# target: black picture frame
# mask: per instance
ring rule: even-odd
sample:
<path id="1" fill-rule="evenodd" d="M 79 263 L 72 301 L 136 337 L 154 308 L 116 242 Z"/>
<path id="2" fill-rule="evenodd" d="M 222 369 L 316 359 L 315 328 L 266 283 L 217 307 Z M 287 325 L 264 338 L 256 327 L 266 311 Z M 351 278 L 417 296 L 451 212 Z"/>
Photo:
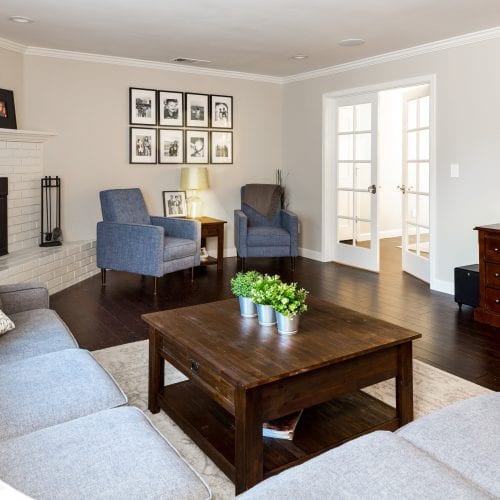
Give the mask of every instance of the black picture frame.
<path id="1" fill-rule="evenodd" d="M 187 206 L 186 191 L 162 191 L 163 203 L 163 209 L 164 217 L 187 217 Z M 176 200 L 175 207 L 174 211 L 174 205 L 168 202 L 175 199 Z"/>
<path id="2" fill-rule="evenodd" d="M 184 127 L 184 113 L 185 109 L 184 102 L 184 92 L 176 91 L 158 90 L 158 125 L 162 127 Z"/>
<path id="3" fill-rule="evenodd" d="M 157 164 L 157 129 L 153 128 L 139 127 L 130 127 L 129 138 L 129 160 L 130 164 Z"/>
<path id="4" fill-rule="evenodd" d="M 211 128 L 222 129 L 233 129 L 233 96 L 214 95 L 210 95 L 211 124 Z"/>
<path id="5" fill-rule="evenodd" d="M 185 163 L 190 164 L 209 164 L 210 152 L 209 130 L 186 130 L 185 143 L 185 148 L 186 152 L 185 157 Z M 201 144 L 201 148 L 197 146 Z"/>
<path id="6" fill-rule="evenodd" d="M 157 126 L 157 91 L 154 89 L 137 88 L 129 87 L 129 121 L 130 125 L 142 125 Z"/>
<path id="7" fill-rule="evenodd" d="M 158 131 L 158 138 L 157 142 L 158 146 L 158 164 L 179 164 L 184 163 L 185 141 L 185 137 L 184 130 L 171 128 L 165 129 L 160 128 Z"/>
<path id="8" fill-rule="evenodd" d="M 186 127 L 207 128 L 209 127 L 209 94 L 185 93 L 185 121 Z"/>
<path id="9" fill-rule="evenodd" d="M 233 164 L 234 161 L 233 156 L 233 131 L 220 131 L 211 131 L 210 145 L 211 143 L 210 162 L 212 164 Z"/>
<path id="10" fill-rule="evenodd" d="M 12 90 L 0 89 L 0 128 L 13 129 L 17 129 L 16 113 L 15 111 L 14 94 Z"/>

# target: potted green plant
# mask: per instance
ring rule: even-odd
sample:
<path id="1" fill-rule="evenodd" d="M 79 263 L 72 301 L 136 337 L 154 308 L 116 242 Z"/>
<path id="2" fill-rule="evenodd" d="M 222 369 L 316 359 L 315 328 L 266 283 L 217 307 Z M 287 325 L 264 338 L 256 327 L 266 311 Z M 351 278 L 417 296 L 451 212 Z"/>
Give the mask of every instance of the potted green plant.
<path id="1" fill-rule="evenodd" d="M 254 270 L 244 272 L 238 272 L 231 280 L 231 290 L 234 295 L 239 298 L 240 310 L 242 317 L 256 317 L 257 313 L 256 306 L 250 297 L 250 292 L 255 281 L 262 277 L 261 273 Z"/>
<path id="2" fill-rule="evenodd" d="M 308 293 L 304 288 L 298 288 L 298 283 L 279 283 L 273 290 L 271 303 L 276 313 L 278 332 L 282 334 L 292 334 L 297 333 L 299 325 L 299 319 L 301 314 L 307 310 L 306 300 Z"/>
<path id="3" fill-rule="evenodd" d="M 272 303 L 275 292 L 275 288 L 282 283 L 280 279 L 279 275 L 268 275 L 266 274 L 255 281 L 250 292 L 250 297 L 257 306 L 257 312 L 259 323 L 264 326 L 268 326 L 276 324 L 276 318 L 274 309 Z"/>

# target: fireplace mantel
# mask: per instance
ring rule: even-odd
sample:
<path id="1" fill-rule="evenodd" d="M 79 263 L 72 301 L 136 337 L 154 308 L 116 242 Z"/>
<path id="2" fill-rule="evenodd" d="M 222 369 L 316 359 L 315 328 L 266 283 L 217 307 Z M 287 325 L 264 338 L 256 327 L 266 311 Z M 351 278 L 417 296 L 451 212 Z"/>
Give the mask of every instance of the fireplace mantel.
<path id="1" fill-rule="evenodd" d="M 58 135 L 54 132 L 34 131 L 25 130 L 11 129 L 0 128 L 0 141 L 9 141 L 31 143 L 43 143 L 52 137 Z"/>

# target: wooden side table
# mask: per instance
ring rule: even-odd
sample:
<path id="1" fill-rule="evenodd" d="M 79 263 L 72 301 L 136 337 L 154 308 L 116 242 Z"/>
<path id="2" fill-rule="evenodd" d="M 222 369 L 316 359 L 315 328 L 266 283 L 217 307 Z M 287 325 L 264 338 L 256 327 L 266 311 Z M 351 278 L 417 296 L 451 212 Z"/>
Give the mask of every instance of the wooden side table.
<path id="1" fill-rule="evenodd" d="M 209 256 L 206 260 L 200 262 L 200 265 L 208 265 L 217 264 L 217 270 L 220 271 L 223 269 L 223 260 L 224 238 L 224 225 L 227 221 L 217 219 L 203 216 L 196 218 L 201 224 L 201 246 L 206 247 L 206 237 L 217 237 L 217 258 Z"/>

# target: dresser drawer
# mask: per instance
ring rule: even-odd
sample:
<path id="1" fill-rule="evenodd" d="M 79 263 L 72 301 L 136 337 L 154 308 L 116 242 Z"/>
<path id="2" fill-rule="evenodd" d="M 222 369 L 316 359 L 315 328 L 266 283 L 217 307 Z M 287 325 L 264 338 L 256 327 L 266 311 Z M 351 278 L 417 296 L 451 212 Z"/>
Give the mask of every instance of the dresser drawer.
<path id="1" fill-rule="evenodd" d="M 485 278 L 486 286 L 496 288 L 500 288 L 500 264 L 486 263 L 485 268 Z"/>
<path id="2" fill-rule="evenodd" d="M 500 263 L 500 238 L 491 237 L 485 236 L 485 253 L 484 257 L 486 261 L 492 262 L 496 262 Z"/>
<path id="3" fill-rule="evenodd" d="M 204 390 L 208 392 L 214 400 L 215 400 L 230 412 L 234 413 L 234 388 L 221 377 L 202 362 L 189 355 L 187 350 L 176 344 L 171 343 L 166 339 L 161 336 L 160 343 L 160 351 L 163 356 L 193 381 L 203 386 Z"/>
<path id="4" fill-rule="evenodd" d="M 488 287 L 485 289 L 486 307 L 488 310 L 496 313 L 500 313 L 500 290 Z"/>
<path id="5" fill-rule="evenodd" d="M 219 224 L 212 224 L 208 225 L 203 225 L 202 230 L 202 237 L 205 238 L 205 237 L 218 236 L 219 232 L 220 226 Z"/>

